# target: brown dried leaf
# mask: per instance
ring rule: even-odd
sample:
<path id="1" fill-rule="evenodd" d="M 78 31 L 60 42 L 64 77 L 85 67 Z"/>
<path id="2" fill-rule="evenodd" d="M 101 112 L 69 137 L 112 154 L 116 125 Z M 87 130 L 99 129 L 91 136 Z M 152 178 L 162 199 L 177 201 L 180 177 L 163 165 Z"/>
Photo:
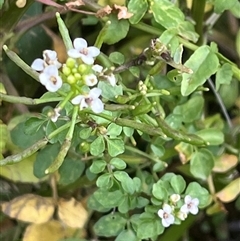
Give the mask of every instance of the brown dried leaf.
<path id="1" fill-rule="evenodd" d="M 128 19 L 133 16 L 133 14 L 129 12 L 128 11 L 128 10 L 126 6 L 120 6 L 116 4 L 114 4 L 114 9 L 118 10 L 118 17 L 119 21 L 121 19 Z"/>
<path id="2" fill-rule="evenodd" d="M 55 220 L 51 220 L 51 221 L 41 224 L 33 224 L 28 226 L 24 234 L 23 241 L 57 241 L 61 239 L 65 238 L 65 230 L 63 226 L 60 222 Z"/>
<path id="3" fill-rule="evenodd" d="M 240 196 L 240 178 L 238 178 L 234 180 L 228 185 L 219 192 L 215 194 L 222 202 L 227 203 L 233 201 L 239 194 Z"/>
<path id="4" fill-rule="evenodd" d="M 100 9 L 100 10 L 97 11 L 96 16 L 100 18 L 106 17 L 105 16 L 110 14 L 112 12 L 112 8 L 108 5 L 106 6 L 105 7 Z"/>
<path id="5" fill-rule="evenodd" d="M 4 213 L 12 218 L 20 220 L 26 222 L 36 223 L 37 224 L 44 223 L 51 219 L 52 216 L 54 212 L 54 206 L 52 198 L 47 198 L 32 194 L 26 194 L 13 199 L 13 200 L 1 204 L 1 208 L 3 213 Z"/>
<path id="6" fill-rule="evenodd" d="M 77 201 L 73 198 L 69 199 L 71 200 L 66 200 L 62 198 L 59 200 L 58 207 L 58 215 L 60 220 L 66 225 L 70 227 L 77 228 L 82 228 L 85 224 L 88 218 L 88 213 L 84 207 L 83 207 L 82 203 Z"/>
<path id="7" fill-rule="evenodd" d="M 72 1 L 65 4 L 67 8 L 68 7 L 69 8 L 76 7 L 80 6 L 85 5 L 83 1 L 81 0 L 74 0 L 76 1 Z"/>
<path id="8" fill-rule="evenodd" d="M 215 161 L 215 165 L 214 166 L 213 171 L 219 173 L 224 173 L 228 171 L 232 168 L 236 166 L 238 162 L 238 160 L 237 156 L 228 154 L 223 154 L 222 156 Z"/>

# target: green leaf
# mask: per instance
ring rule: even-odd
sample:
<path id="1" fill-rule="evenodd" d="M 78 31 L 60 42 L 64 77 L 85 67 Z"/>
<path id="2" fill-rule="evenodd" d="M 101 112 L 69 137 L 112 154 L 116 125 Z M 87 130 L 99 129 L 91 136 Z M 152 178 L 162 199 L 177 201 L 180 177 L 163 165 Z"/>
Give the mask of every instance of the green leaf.
<path id="1" fill-rule="evenodd" d="M 182 11 L 171 2 L 167 0 L 152 0 L 150 6 L 153 13 L 154 18 L 156 22 L 160 24 L 167 29 L 176 27 L 183 21 L 185 17 Z"/>
<path id="2" fill-rule="evenodd" d="M 114 177 L 119 181 L 121 182 L 122 187 L 127 193 L 132 194 L 134 193 L 136 189 L 135 188 L 135 184 L 133 180 L 134 179 L 131 179 L 127 173 L 123 171 L 115 171 L 114 173 Z"/>
<path id="3" fill-rule="evenodd" d="M 106 99 L 112 101 L 116 101 L 116 96 L 123 95 L 123 90 L 121 85 L 115 86 L 109 85 L 111 84 L 105 81 L 99 81 L 98 86 L 102 91 L 101 97 L 102 96 Z"/>
<path id="4" fill-rule="evenodd" d="M 216 76 L 216 90 L 218 91 L 220 87 L 221 84 L 230 84 L 232 79 L 233 74 L 231 65 L 227 63 L 223 64 L 221 68 L 217 71 Z"/>
<path id="5" fill-rule="evenodd" d="M 95 210 L 99 212 L 106 212 L 110 210 L 112 208 L 107 208 L 102 205 L 94 195 L 94 194 L 90 196 L 87 201 L 87 207 L 92 210 Z"/>
<path id="6" fill-rule="evenodd" d="M 151 218 L 144 217 L 143 214 L 139 216 L 141 217 L 140 218 L 139 223 L 137 227 L 137 237 L 141 239 L 141 240 L 146 239 L 153 238 L 153 239 L 157 237 L 159 234 L 163 233 L 164 229 L 159 219 L 156 219 L 154 216 Z"/>
<path id="7" fill-rule="evenodd" d="M 131 24 L 137 24 L 143 17 L 148 9 L 148 1 L 146 0 L 130 0 L 128 4 L 128 12 L 132 13 L 133 15 L 129 20 Z"/>
<path id="8" fill-rule="evenodd" d="M 37 132 L 38 132 L 45 122 L 45 120 L 37 118 L 38 117 L 32 117 L 28 119 L 25 123 L 25 132 L 27 135 L 31 135 Z"/>
<path id="9" fill-rule="evenodd" d="M 180 194 L 184 191 L 186 187 L 186 183 L 182 176 L 178 175 L 174 176 L 171 179 L 171 185 L 176 193 L 176 194 Z"/>
<path id="10" fill-rule="evenodd" d="M 200 178 L 204 180 L 208 179 L 207 178 L 210 174 L 214 166 L 214 158 L 212 154 L 209 150 L 203 148 L 193 154 L 191 159 L 190 166 L 190 171 L 196 178 Z"/>
<path id="11" fill-rule="evenodd" d="M 128 32 L 129 28 L 129 23 L 126 19 L 118 20 L 117 15 L 110 14 L 109 21 L 111 21 L 111 23 L 108 27 L 104 36 L 104 40 L 103 41 L 108 44 L 111 45 L 118 42 L 122 39 L 125 38 Z"/>
<path id="12" fill-rule="evenodd" d="M 168 196 L 168 192 L 162 183 L 163 182 L 158 181 L 157 183 L 153 184 L 153 187 L 152 192 L 153 196 L 160 200 L 166 200 Z"/>
<path id="13" fill-rule="evenodd" d="M 112 52 L 109 56 L 110 61 L 116 64 L 120 65 L 124 63 L 125 59 L 124 55 L 122 53 L 118 52 Z"/>
<path id="14" fill-rule="evenodd" d="M 231 8 L 239 1 L 237 0 L 227 0 L 229 1 L 223 0 L 215 0 L 214 3 L 214 12 L 216 12 L 218 14 L 222 13 L 222 12 Z"/>
<path id="15" fill-rule="evenodd" d="M 224 141 L 224 135 L 222 131 L 218 129 L 212 128 L 207 128 L 209 129 L 204 129 L 197 132 L 195 134 L 202 138 L 205 141 L 210 145 L 219 145 L 223 143 Z"/>
<path id="16" fill-rule="evenodd" d="M 112 158 L 110 162 L 110 164 L 116 168 L 116 169 L 123 170 L 125 169 L 127 165 L 126 164 L 122 159 L 118 158 Z"/>
<path id="17" fill-rule="evenodd" d="M 101 135 L 97 137 L 90 145 L 90 151 L 91 155 L 96 156 L 100 155 L 101 154 L 102 154 L 105 149 L 105 144 L 104 137 Z"/>
<path id="18" fill-rule="evenodd" d="M 120 126 L 114 123 L 111 123 L 107 128 L 107 135 L 109 135 L 111 137 L 117 137 L 121 134 L 122 130 L 122 126 Z"/>
<path id="19" fill-rule="evenodd" d="M 197 42 L 197 41 L 199 37 L 200 36 L 196 33 L 193 23 L 192 23 L 188 21 L 184 21 L 180 23 L 177 29 L 178 31 L 178 35 L 182 36 L 185 39 L 187 39 L 193 42 Z"/>
<path id="20" fill-rule="evenodd" d="M 138 241 L 138 240 L 134 232 L 130 229 L 126 230 L 124 230 L 119 234 L 115 240 L 116 241 Z"/>
<path id="21" fill-rule="evenodd" d="M 113 174 L 108 173 L 104 173 L 106 174 L 101 174 L 103 175 L 99 176 L 96 182 L 96 184 L 98 187 L 107 189 L 111 188 L 113 184 L 112 175 Z"/>
<path id="22" fill-rule="evenodd" d="M 173 111 L 173 114 L 178 115 L 180 115 L 183 122 L 188 123 L 190 123 L 194 121 L 199 119 L 202 113 L 204 105 L 204 99 L 201 95 L 198 95 L 194 96 L 185 103 L 181 105 L 175 107 Z"/>
<path id="23" fill-rule="evenodd" d="M 118 190 L 111 192 L 102 189 L 98 189 L 100 190 L 95 191 L 93 195 L 94 197 L 103 207 L 108 208 L 113 208 L 119 206 L 123 197 L 123 193 L 119 190 Z"/>
<path id="24" fill-rule="evenodd" d="M 80 160 L 75 160 L 69 157 L 66 157 L 63 163 L 58 170 L 60 176 L 59 183 L 61 185 L 67 185 L 74 182 L 81 176 L 84 171 L 85 167 L 85 162 L 84 162 Z"/>
<path id="25" fill-rule="evenodd" d="M 210 204 L 211 200 L 211 196 L 208 191 L 208 190 L 202 187 L 196 182 L 193 182 L 188 185 L 188 186 L 185 193 L 186 195 L 190 195 L 193 198 L 198 198 L 199 200 L 199 207 L 202 208 L 203 208 Z"/>
<path id="26" fill-rule="evenodd" d="M 19 123 L 11 132 L 11 138 L 13 143 L 19 147 L 23 149 L 25 149 L 29 147 L 41 139 L 44 138 L 45 134 L 43 130 L 44 129 L 38 129 L 40 130 L 36 132 L 31 135 L 27 135 L 25 132 L 25 123 L 23 122 L 21 123 Z"/>
<path id="27" fill-rule="evenodd" d="M 122 198 L 121 202 L 118 207 L 119 212 L 124 214 L 128 212 L 131 208 L 130 207 L 130 202 L 129 197 L 130 196 L 126 195 Z"/>
<path id="28" fill-rule="evenodd" d="M 58 154 L 60 150 L 60 144 L 57 143 L 53 145 L 48 145 L 43 149 L 38 152 L 36 159 L 34 163 L 33 171 L 35 176 L 39 178 L 46 176 L 45 171 L 54 161 Z"/>
<path id="29" fill-rule="evenodd" d="M 121 233 L 122 229 L 123 231 L 127 221 L 127 220 L 120 215 L 120 214 L 116 212 L 113 214 L 109 214 L 102 217 L 95 223 L 94 228 L 94 232 L 95 232 L 97 236 L 109 237 L 116 236 Z"/>
<path id="30" fill-rule="evenodd" d="M 181 86 L 181 92 L 183 96 L 186 96 L 190 94 L 194 91 L 200 86 L 204 84 L 207 79 L 213 74 L 216 72 L 219 65 L 219 61 L 215 53 L 213 53 L 209 47 L 210 46 L 200 46 L 186 62 L 184 65 L 189 68 L 193 71 L 193 74 L 182 73 L 183 78 Z"/>
<path id="31" fill-rule="evenodd" d="M 157 146 L 153 144 L 151 144 L 150 147 L 154 154 L 155 155 L 158 157 L 162 157 L 163 156 L 165 152 L 165 148 L 162 146 Z"/>
<path id="32" fill-rule="evenodd" d="M 86 128 L 85 128 L 80 131 L 79 135 L 81 139 L 85 140 L 89 138 L 91 134 L 92 130 L 92 128 L 90 127 Z"/>
<path id="33" fill-rule="evenodd" d="M 90 171 L 93 173 L 97 174 L 103 172 L 107 164 L 106 161 L 102 160 L 95 160 L 90 167 Z"/>
<path id="34" fill-rule="evenodd" d="M 111 157 L 114 157 L 118 155 L 123 153 L 125 149 L 124 143 L 122 139 L 112 139 L 106 138 L 107 144 L 108 152 Z"/>

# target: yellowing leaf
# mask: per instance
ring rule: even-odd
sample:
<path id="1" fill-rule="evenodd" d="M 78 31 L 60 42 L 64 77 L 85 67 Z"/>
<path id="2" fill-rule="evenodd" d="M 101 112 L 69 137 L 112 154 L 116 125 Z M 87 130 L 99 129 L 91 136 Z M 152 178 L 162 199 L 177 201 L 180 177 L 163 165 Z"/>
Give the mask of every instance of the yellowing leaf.
<path id="1" fill-rule="evenodd" d="M 36 177 L 33 173 L 33 163 L 36 158 L 36 154 L 33 154 L 33 155 L 25 159 L 20 162 L 13 164 L 15 165 L 10 165 L 0 166 L 0 175 L 14 182 L 22 182 L 27 183 L 25 182 L 32 183 L 37 183 L 41 181 L 40 179 Z"/>
<path id="2" fill-rule="evenodd" d="M 54 212 L 54 206 L 52 198 L 47 198 L 32 194 L 26 194 L 13 199 L 13 200 L 1 204 L 2 212 L 11 217 L 12 218 L 20 220 L 26 222 L 36 223 L 37 224 L 44 223 L 51 219 Z"/>
<path id="3" fill-rule="evenodd" d="M 219 192 L 217 193 L 216 194 L 216 195 L 222 202 L 227 203 L 233 201 L 240 193 L 240 178 L 237 178 Z"/>
<path id="4" fill-rule="evenodd" d="M 65 238 L 65 230 L 63 226 L 60 222 L 55 220 L 51 220 L 51 221 L 41 224 L 33 224 L 28 226 L 24 234 L 23 241 L 57 241 L 61 239 Z"/>
<path id="5" fill-rule="evenodd" d="M 82 203 L 77 201 L 73 198 L 69 199 L 71 200 L 60 199 L 58 205 L 58 215 L 60 220 L 66 225 L 70 227 L 81 228 L 84 226 L 88 218 L 88 214 L 86 210 L 83 206 Z"/>
<path id="6" fill-rule="evenodd" d="M 213 171 L 219 173 L 224 173 L 226 172 L 237 165 L 238 161 L 238 160 L 237 156 L 233 155 L 225 154 L 223 155 L 215 161 L 215 165 L 214 166 Z"/>

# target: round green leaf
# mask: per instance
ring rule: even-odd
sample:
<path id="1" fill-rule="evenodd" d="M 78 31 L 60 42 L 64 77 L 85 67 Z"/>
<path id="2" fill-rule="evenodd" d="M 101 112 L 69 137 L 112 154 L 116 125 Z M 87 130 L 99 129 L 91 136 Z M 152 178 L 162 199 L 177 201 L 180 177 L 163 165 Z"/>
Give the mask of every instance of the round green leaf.
<path id="1" fill-rule="evenodd" d="M 105 168 L 107 164 L 106 161 L 102 160 L 95 160 L 90 167 L 90 171 L 93 173 L 97 174 L 103 172 L 103 171 Z"/>
<path id="2" fill-rule="evenodd" d="M 178 175 L 172 177 L 170 183 L 171 181 L 171 185 L 176 193 L 177 194 L 181 194 L 184 190 L 186 186 L 186 183 L 182 176 Z"/>
<path id="3" fill-rule="evenodd" d="M 122 139 L 110 139 L 108 138 L 106 139 L 107 143 L 108 152 L 111 157 L 115 157 L 116 156 L 123 153 L 125 149 L 124 143 Z"/>
<path id="4" fill-rule="evenodd" d="M 152 192 L 153 196 L 160 200 L 164 200 L 167 199 L 168 195 L 168 193 L 164 186 L 163 187 L 162 183 L 158 182 L 158 183 L 153 184 L 153 187 Z"/>
<path id="5" fill-rule="evenodd" d="M 205 149 L 200 149 L 199 151 L 195 152 L 192 156 L 192 158 L 190 164 L 190 171 L 195 177 L 200 178 L 204 180 L 208 179 L 207 178 L 210 174 L 214 166 L 214 158 L 212 154 L 209 150 Z"/>
<path id="6" fill-rule="evenodd" d="M 106 173 L 98 177 L 97 182 L 96 180 L 96 185 L 101 188 L 110 188 L 113 184 L 112 175 L 110 173 Z"/>
<path id="7" fill-rule="evenodd" d="M 112 158 L 110 162 L 111 165 L 120 170 L 124 170 L 125 169 L 127 165 L 126 164 L 122 159 L 118 158 Z"/>
<path id="8" fill-rule="evenodd" d="M 130 0 L 128 4 L 128 11 L 134 15 L 129 19 L 129 20 L 131 24 L 137 24 L 143 17 L 148 9 L 148 1 L 146 0 Z"/>
<path id="9" fill-rule="evenodd" d="M 94 228 L 94 232 L 95 232 L 97 236 L 109 237 L 116 236 L 121 233 L 122 229 L 123 231 L 127 221 L 127 220 L 120 215 L 120 214 L 115 212 L 114 214 L 109 214 L 102 217 L 95 223 Z"/>
<path id="10" fill-rule="evenodd" d="M 125 59 L 124 55 L 122 53 L 118 52 L 112 52 L 109 56 L 110 61 L 116 64 L 119 64 L 120 65 L 124 63 Z"/>
<path id="11" fill-rule="evenodd" d="M 101 154 L 102 154 L 105 149 L 105 146 L 104 137 L 101 135 L 97 137 L 90 145 L 90 151 L 91 155 L 96 156 L 100 155 Z"/>
<path id="12" fill-rule="evenodd" d="M 223 132 L 218 129 L 210 128 L 206 129 L 204 129 L 197 132 L 195 134 L 199 136 L 210 145 L 219 145 L 223 143 L 224 141 L 224 136 Z"/>
<path id="13" fill-rule="evenodd" d="M 130 229 L 126 230 L 124 230 L 119 234 L 115 240 L 116 241 L 138 241 L 138 240 L 134 232 Z"/>

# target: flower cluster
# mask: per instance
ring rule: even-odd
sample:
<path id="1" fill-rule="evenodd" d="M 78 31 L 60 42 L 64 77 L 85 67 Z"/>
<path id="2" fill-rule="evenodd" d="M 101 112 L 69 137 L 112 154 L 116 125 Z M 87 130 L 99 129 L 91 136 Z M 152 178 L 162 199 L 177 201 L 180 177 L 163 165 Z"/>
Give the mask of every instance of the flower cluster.
<path id="1" fill-rule="evenodd" d="M 199 200 L 197 198 L 193 198 L 189 195 L 184 196 L 184 204 L 180 206 L 182 207 L 177 208 L 177 204 L 181 199 L 180 195 L 178 194 L 175 194 L 171 195 L 170 200 L 171 204 L 164 203 L 162 209 L 158 209 L 158 215 L 162 220 L 162 224 L 164 227 L 168 227 L 172 224 L 174 224 L 176 218 L 180 219 L 182 221 L 186 219 L 188 214 L 190 213 L 194 215 L 198 214 L 199 209 L 198 211 Z"/>
<path id="2" fill-rule="evenodd" d="M 57 55 L 56 51 L 46 50 L 43 53 L 43 59 L 35 59 L 31 66 L 33 70 L 40 72 L 39 79 L 41 83 L 45 86 L 48 91 L 55 92 L 59 90 L 64 82 L 69 84 L 76 94 L 71 101 L 72 104 L 80 106 L 80 110 L 90 107 L 94 113 L 101 113 L 104 109 L 104 105 L 100 98 L 102 91 L 97 86 L 99 79 L 106 80 L 114 87 L 116 84 L 116 79 L 111 70 L 105 69 L 100 65 L 96 64 L 94 65 L 95 58 L 100 54 L 100 50 L 93 46 L 88 47 L 87 41 L 82 38 L 76 38 L 73 42 L 73 49 L 68 50 L 68 58 L 65 64 L 58 63 Z M 59 115 L 59 109 L 57 109 L 57 113 L 53 113 L 52 121 L 56 121 Z"/>

